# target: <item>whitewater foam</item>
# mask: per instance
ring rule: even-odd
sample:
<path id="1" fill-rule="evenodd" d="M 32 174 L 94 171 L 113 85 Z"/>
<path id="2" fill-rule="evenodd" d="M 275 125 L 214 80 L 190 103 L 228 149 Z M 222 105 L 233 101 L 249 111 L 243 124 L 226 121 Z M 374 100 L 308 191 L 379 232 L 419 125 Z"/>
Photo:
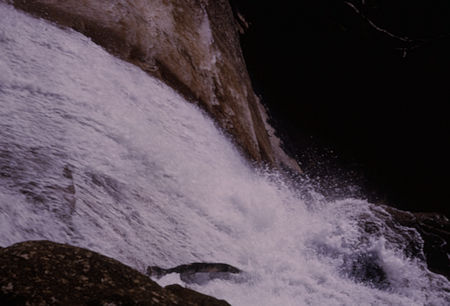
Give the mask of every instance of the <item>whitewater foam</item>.
<path id="1" fill-rule="evenodd" d="M 216 279 L 202 286 L 192 285 L 193 289 L 224 299 L 235 305 L 442 305 L 450 303 L 450 285 L 445 278 L 428 271 L 421 257 L 421 239 L 414 230 L 388 225 L 389 215 L 381 208 L 360 200 L 350 199 L 325 203 L 312 196 L 306 204 L 304 195 L 279 174 L 251 167 L 207 115 L 171 89 L 132 65 L 116 59 L 83 35 L 28 16 L 0 2 L 0 246 L 31 239 L 47 239 L 88 248 L 119 260 L 141 271 L 149 265 L 169 267 L 192 262 L 224 262 L 245 270 L 249 279 L 241 284 Z M 169 281 L 179 281 L 172 274 Z M 411 250 L 411 240 L 417 249 Z"/>

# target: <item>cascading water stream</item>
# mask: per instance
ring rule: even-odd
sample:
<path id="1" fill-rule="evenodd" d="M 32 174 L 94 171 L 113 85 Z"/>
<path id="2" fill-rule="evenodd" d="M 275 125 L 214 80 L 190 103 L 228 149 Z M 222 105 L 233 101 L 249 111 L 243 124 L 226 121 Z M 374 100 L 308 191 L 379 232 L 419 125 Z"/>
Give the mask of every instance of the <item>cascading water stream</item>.
<path id="1" fill-rule="evenodd" d="M 449 282 L 443 277 L 429 272 L 421 259 L 420 236 L 413 230 L 387 224 L 390 216 L 383 209 L 360 200 L 350 199 L 328 203 L 315 196 L 305 201 L 305 195 L 276 173 L 255 169 L 247 163 L 230 142 L 203 112 L 163 84 L 132 65 L 116 59 L 81 34 L 26 15 L 5 4 L 0 5 L 0 245 L 4 247 L 23 240 L 44 239 L 85 247 L 117 259 L 141 271 L 149 265 L 168 267 L 197 261 L 229 263 L 245 271 L 245 281 L 214 280 L 204 285 L 192 285 L 193 289 L 224 299 L 235 305 L 442 305 L 450 303 Z M 173 274 L 160 282 L 175 280 Z"/>

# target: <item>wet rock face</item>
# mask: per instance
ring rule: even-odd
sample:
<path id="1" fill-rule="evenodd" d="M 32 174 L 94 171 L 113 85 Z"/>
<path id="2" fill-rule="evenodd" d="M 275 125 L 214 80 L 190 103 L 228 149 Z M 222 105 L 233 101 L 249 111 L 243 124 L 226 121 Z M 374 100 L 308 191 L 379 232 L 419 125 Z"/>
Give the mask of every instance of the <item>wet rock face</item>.
<path id="1" fill-rule="evenodd" d="M 64 305 L 196 305 L 230 305 L 226 302 L 183 288 L 172 290 L 164 289 L 144 275 L 115 260 L 85 249 L 46 241 L 31 241 L 21 243 L 5 248 L 0 248 L 0 305 L 45 305 L 49 304 Z"/>
<path id="2" fill-rule="evenodd" d="M 182 296 L 186 298 L 186 300 L 189 300 L 198 305 L 207 306 L 222 306 L 231 305 L 226 302 L 222 300 L 218 300 L 214 298 L 207 296 L 206 296 L 195 291 L 181 286 L 176 284 L 172 285 L 170 285 L 165 287 L 165 289 L 169 291 L 178 296 Z"/>
<path id="3" fill-rule="evenodd" d="M 72 28 L 86 35 L 115 55 L 140 67 L 150 74 L 159 78 L 177 90 L 190 100 L 197 103 L 213 116 L 222 128 L 229 133 L 247 156 L 256 161 L 263 161 L 275 166 L 286 165 L 299 171 L 298 164 L 284 154 L 276 137 L 266 122 L 265 111 L 253 91 L 239 44 L 238 27 L 229 4 L 227 0 L 198 0 L 176 1 L 165 0 L 87 1 L 68 0 L 64 1 L 42 0 L 13 0 L 12 3 L 18 8 L 38 16 Z"/>
<path id="4" fill-rule="evenodd" d="M 230 265 L 222 263 L 193 263 L 179 266 L 168 269 L 161 268 L 157 266 L 149 266 L 147 269 L 147 275 L 153 277 L 160 278 L 168 274 L 175 273 L 180 273 L 180 279 L 186 283 L 204 284 L 214 279 L 234 280 L 239 281 L 235 276 L 243 272 L 239 269 Z"/>
<path id="5" fill-rule="evenodd" d="M 387 206 L 384 208 L 392 215 L 393 219 L 401 225 L 404 226 L 413 228 L 417 230 L 423 239 L 423 251 L 427 262 L 428 268 L 432 271 L 443 275 L 450 279 L 450 220 L 443 215 L 432 213 L 414 213 L 403 211 Z"/>
<path id="6" fill-rule="evenodd" d="M 345 269 L 342 271 L 346 274 L 352 279 L 357 282 L 361 282 L 379 289 L 387 289 L 390 285 L 387 279 L 386 273 L 379 262 L 379 259 L 376 253 L 372 252 L 363 253 L 355 254 L 344 259 Z"/>

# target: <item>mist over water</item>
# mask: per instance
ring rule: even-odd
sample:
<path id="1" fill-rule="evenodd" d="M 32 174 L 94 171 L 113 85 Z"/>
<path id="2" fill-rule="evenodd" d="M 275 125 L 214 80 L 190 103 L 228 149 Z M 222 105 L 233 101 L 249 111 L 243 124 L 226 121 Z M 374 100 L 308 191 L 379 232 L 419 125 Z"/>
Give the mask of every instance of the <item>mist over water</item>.
<path id="1" fill-rule="evenodd" d="M 244 278 L 237 281 L 215 280 L 203 285 L 188 285 L 194 289 L 226 300 L 233 305 L 442 305 L 450 303 L 450 284 L 444 277 L 429 272 L 423 262 L 420 236 L 413 230 L 396 225 L 382 208 L 353 198 L 330 202 L 305 186 L 299 188 L 283 175 L 250 165 L 216 126 L 201 110 L 186 101 L 171 89 L 132 65 L 116 59 L 82 35 L 25 15 L 6 5 L 0 4 L 0 245 L 4 247 L 23 240 L 44 239 L 85 247 L 117 259 L 143 272 L 148 265 L 167 267 L 193 262 L 225 262 L 245 271 Z M 182 282 L 172 274 L 160 282 Z"/>

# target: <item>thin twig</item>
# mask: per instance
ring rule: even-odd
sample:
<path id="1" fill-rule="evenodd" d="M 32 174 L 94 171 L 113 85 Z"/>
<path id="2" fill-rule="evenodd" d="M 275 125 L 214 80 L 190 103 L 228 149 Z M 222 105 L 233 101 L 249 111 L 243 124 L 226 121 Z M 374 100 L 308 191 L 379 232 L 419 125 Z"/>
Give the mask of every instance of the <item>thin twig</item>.
<path id="1" fill-rule="evenodd" d="M 376 30 L 385 34 L 392 38 L 399 40 L 403 42 L 408 43 L 412 42 L 414 41 L 407 37 L 402 37 L 394 34 L 382 28 L 377 25 L 363 13 L 352 3 L 347 1 L 343 2 L 348 5 L 350 7 L 359 15 L 368 22 L 370 26 Z"/>
<path id="2" fill-rule="evenodd" d="M 394 49 L 400 50 L 404 59 L 408 54 L 408 53 L 423 46 L 431 43 L 435 41 L 441 40 L 450 39 L 450 33 L 438 35 L 437 37 L 425 39 L 412 39 L 406 36 L 400 36 L 393 33 L 379 26 L 374 22 L 363 12 L 359 9 L 356 5 L 349 1 L 343 1 L 348 6 L 354 11 L 374 29 L 379 32 L 383 33 L 389 37 L 399 41 L 403 44 L 407 45 Z M 366 2 L 365 0 L 361 0 L 361 5 L 365 6 Z"/>

